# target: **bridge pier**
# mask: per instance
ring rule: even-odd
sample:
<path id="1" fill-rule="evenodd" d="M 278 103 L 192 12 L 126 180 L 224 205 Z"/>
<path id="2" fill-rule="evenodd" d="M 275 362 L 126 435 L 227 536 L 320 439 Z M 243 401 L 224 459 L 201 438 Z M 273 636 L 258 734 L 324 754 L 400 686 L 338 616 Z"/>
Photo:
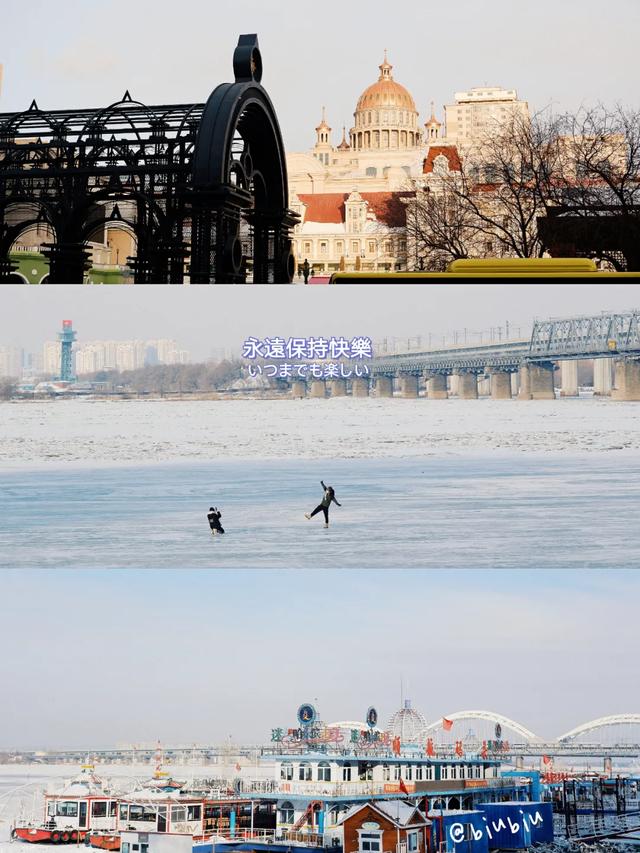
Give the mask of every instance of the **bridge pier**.
<path id="1" fill-rule="evenodd" d="M 414 374 L 402 374 L 400 378 L 401 390 L 401 396 L 404 398 L 417 398 L 419 395 L 418 380 L 418 375 Z"/>
<path id="2" fill-rule="evenodd" d="M 316 399 L 324 399 L 326 396 L 326 384 L 325 380 L 319 379 L 315 379 L 311 381 L 310 393 L 310 397 Z"/>
<path id="3" fill-rule="evenodd" d="M 447 378 L 446 374 L 427 374 L 427 399 L 448 399 L 447 384 Z"/>
<path id="4" fill-rule="evenodd" d="M 561 387 L 560 395 L 564 397 L 570 396 L 577 397 L 579 393 L 578 382 L 578 361 L 574 360 L 570 361 L 560 361 Z"/>
<path id="5" fill-rule="evenodd" d="M 352 378 L 352 397 L 368 397 L 370 389 L 369 386 L 369 380 L 365 378 L 360 377 L 358 378 Z"/>
<path id="6" fill-rule="evenodd" d="M 478 396 L 491 396 L 491 377 L 487 372 L 483 375 L 478 377 Z"/>
<path id="7" fill-rule="evenodd" d="M 306 397 L 307 389 L 305 381 L 301 379 L 294 379 L 291 384 L 291 397 L 298 399 Z"/>
<path id="8" fill-rule="evenodd" d="M 375 386 L 376 396 L 380 398 L 393 398 L 393 377 L 389 375 L 377 375 L 375 381 Z"/>
<path id="9" fill-rule="evenodd" d="M 613 385 L 613 359 L 609 358 L 594 359 L 594 396 L 610 396 Z"/>
<path id="10" fill-rule="evenodd" d="M 520 390 L 518 394 L 518 399 L 527 400 L 555 399 L 554 380 L 554 365 L 549 362 L 523 364 L 520 368 Z"/>
<path id="11" fill-rule="evenodd" d="M 621 401 L 640 401 L 640 360 L 625 358 L 616 361 L 615 368 L 615 387 L 612 393 L 612 398 Z"/>
<path id="12" fill-rule="evenodd" d="M 347 394 L 346 381 L 343 379 L 335 379 L 330 382 L 330 386 L 331 397 L 345 397 Z"/>
<path id="13" fill-rule="evenodd" d="M 511 373 L 495 369 L 490 372 L 490 382 L 491 398 L 495 400 L 510 400 L 512 396 Z"/>
<path id="14" fill-rule="evenodd" d="M 457 374 L 458 384 L 458 395 L 459 399 L 478 399 L 478 388 L 477 375 L 472 372 L 459 371 Z"/>

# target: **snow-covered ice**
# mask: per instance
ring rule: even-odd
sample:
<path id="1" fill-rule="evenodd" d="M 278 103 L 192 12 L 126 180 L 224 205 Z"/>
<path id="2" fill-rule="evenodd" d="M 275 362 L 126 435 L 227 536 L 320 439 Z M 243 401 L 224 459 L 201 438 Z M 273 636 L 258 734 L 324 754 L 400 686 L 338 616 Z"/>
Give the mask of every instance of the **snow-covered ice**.
<path id="1" fill-rule="evenodd" d="M 640 450 L 640 403 L 622 403 L 600 398 L 547 401 L 462 401 L 456 399 L 445 401 L 338 398 L 323 400 L 132 401 L 128 402 L 70 401 L 0 403 L 0 467 L 62 463 L 138 463 L 178 460 L 215 460 L 235 458 L 394 458 L 476 450 L 514 449 L 525 453 L 599 451 L 626 449 Z"/>

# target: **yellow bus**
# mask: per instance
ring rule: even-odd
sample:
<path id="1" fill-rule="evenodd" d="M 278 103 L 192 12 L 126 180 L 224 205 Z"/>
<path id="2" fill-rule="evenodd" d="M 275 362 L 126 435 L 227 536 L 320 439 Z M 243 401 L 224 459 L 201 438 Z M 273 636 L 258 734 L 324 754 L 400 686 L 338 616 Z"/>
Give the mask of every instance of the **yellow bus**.
<path id="1" fill-rule="evenodd" d="M 414 283 L 437 284 L 464 283 L 502 283 L 515 282 L 538 283 L 597 283 L 601 282 L 640 283 L 640 272 L 615 272 L 599 270 L 595 261 L 588 259 L 543 258 L 537 259 L 493 259 L 457 260 L 451 263 L 445 272 L 336 272 L 331 277 L 330 284 L 405 284 Z"/>

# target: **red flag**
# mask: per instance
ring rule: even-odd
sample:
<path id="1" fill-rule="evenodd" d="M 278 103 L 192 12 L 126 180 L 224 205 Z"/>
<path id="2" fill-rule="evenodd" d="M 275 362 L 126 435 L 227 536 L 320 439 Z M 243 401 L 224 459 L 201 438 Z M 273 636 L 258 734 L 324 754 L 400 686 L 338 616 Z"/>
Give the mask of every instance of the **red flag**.
<path id="1" fill-rule="evenodd" d="M 487 742 L 483 740 L 482 744 L 482 748 L 480 754 L 483 759 L 487 758 L 488 753 L 487 750 Z"/>
<path id="2" fill-rule="evenodd" d="M 453 721 L 443 717 L 442 722 L 442 726 L 445 731 L 449 731 L 452 729 L 453 725 Z"/>
<path id="3" fill-rule="evenodd" d="M 399 787 L 400 791 L 406 795 L 409 793 L 407 788 L 401 776 L 399 782 Z"/>
<path id="4" fill-rule="evenodd" d="M 458 757 L 462 757 L 464 754 L 463 746 L 463 742 L 461 741 L 456 741 L 455 749 L 455 753 Z"/>
<path id="5" fill-rule="evenodd" d="M 547 755 L 543 755 L 543 763 L 547 765 L 552 763 L 552 759 L 548 756 Z"/>
<path id="6" fill-rule="evenodd" d="M 435 754 L 435 752 L 432 738 L 428 738 L 426 746 L 426 755 L 432 758 Z"/>

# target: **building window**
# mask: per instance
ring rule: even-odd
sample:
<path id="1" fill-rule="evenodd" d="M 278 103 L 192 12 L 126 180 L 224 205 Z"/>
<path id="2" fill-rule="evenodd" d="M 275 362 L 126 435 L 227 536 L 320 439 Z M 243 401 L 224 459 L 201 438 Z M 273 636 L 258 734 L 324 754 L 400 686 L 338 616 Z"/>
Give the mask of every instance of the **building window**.
<path id="1" fill-rule="evenodd" d="M 411 852 L 412 851 L 417 851 L 419 846 L 418 841 L 418 832 L 411 832 L 407 834 L 407 850 Z"/>
<path id="2" fill-rule="evenodd" d="M 328 762 L 320 762 L 318 765 L 318 781 L 331 782 L 331 770 L 330 766 Z"/>
<path id="3" fill-rule="evenodd" d="M 433 769 L 433 765 L 432 767 L 431 765 L 426 767 L 426 777 L 425 775 L 426 780 L 433 780 L 434 776 Z"/>
<path id="4" fill-rule="evenodd" d="M 457 768 L 455 765 L 451 767 L 451 774 L 450 778 L 452 779 L 456 779 L 457 777 Z"/>
<path id="5" fill-rule="evenodd" d="M 312 781 L 312 769 L 310 763 L 304 762 L 299 765 L 299 781 Z"/>
<path id="6" fill-rule="evenodd" d="M 307 255 L 312 253 L 311 252 L 312 250 L 312 246 L 311 242 L 305 242 L 304 245 L 304 251 Z"/>
<path id="7" fill-rule="evenodd" d="M 293 780 L 293 766 L 290 762 L 286 762 L 281 765 L 280 775 L 282 780 L 286 780 L 288 781 Z"/>
<path id="8" fill-rule="evenodd" d="M 449 777 L 449 770 L 448 766 L 442 766 L 441 769 L 441 779 L 446 781 Z"/>
<path id="9" fill-rule="evenodd" d="M 385 241 L 384 246 L 384 250 L 385 254 L 389 256 L 392 254 L 393 250 L 393 246 L 391 241 Z"/>
<path id="10" fill-rule="evenodd" d="M 382 771 L 383 781 L 390 781 L 391 776 L 390 772 L 390 768 L 388 764 L 383 764 L 382 767 Z"/>
<path id="11" fill-rule="evenodd" d="M 326 241 L 321 241 L 320 244 L 320 255 L 322 255 L 326 256 L 328 251 L 328 245 Z"/>
<path id="12" fill-rule="evenodd" d="M 343 781 L 352 781 L 352 766 L 349 764 L 345 764 L 342 769 L 342 773 Z"/>
<path id="13" fill-rule="evenodd" d="M 352 253 L 357 255 L 360 251 L 360 245 L 359 241 L 352 241 Z"/>
<path id="14" fill-rule="evenodd" d="M 413 766 L 411 765 L 407 765 L 406 770 L 406 779 L 410 781 L 413 779 Z"/>
<path id="15" fill-rule="evenodd" d="M 343 241 L 337 241 L 336 244 L 336 251 L 338 255 L 342 255 L 344 252 L 344 245 Z"/>
<path id="16" fill-rule="evenodd" d="M 375 167 L 367 167 L 366 170 L 366 176 L 369 177 L 377 177 L 377 168 Z M 375 131 L 374 134 L 374 148 L 377 142 Z"/>
<path id="17" fill-rule="evenodd" d="M 368 244 L 368 250 L 370 254 L 375 254 L 376 252 L 376 245 L 375 241 L 369 241 Z"/>
<path id="18" fill-rule="evenodd" d="M 416 776 L 415 774 L 416 781 L 421 781 L 423 778 L 423 767 L 422 765 L 418 765 L 417 767 L 416 765 Z"/>
<path id="19" fill-rule="evenodd" d="M 365 832 L 359 831 L 359 850 L 363 853 L 381 853 L 382 849 L 381 842 L 382 832 Z"/>
<path id="20" fill-rule="evenodd" d="M 279 811 L 279 819 L 280 823 L 285 824 L 294 824 L 294 808 L 291 802 L 286 801 L 281 804 Z"/>
<path id="21" fill-rule="evenodd" d="M 399 764 L 395 764 L 393 768 L 393 775 L 394 781 L 398 781 L 400 778 L 400 771 L 401 769 Z"/>

